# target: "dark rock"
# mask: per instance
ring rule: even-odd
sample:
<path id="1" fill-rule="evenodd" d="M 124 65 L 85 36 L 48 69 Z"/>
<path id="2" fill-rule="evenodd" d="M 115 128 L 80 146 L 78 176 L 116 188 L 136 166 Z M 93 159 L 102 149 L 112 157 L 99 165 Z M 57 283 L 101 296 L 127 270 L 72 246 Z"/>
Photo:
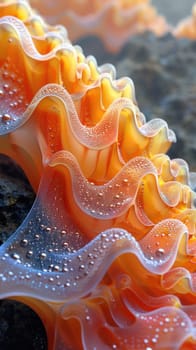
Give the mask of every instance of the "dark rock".
<path id="1" fill-rule="evenodd" d="M 32 206 L 35 196 L 22 170 L 12 161 L 8 158 L 0 154 L 0 244 L 6 241 L 9 236 L 13 233 L 22 222 L 28 213 Z M 11 350 L 15 349 L 26 350 L 47 350 L 47 342 L 45 330 L 43 324 L 34 311 L 27 306 L 17 301 L 11 300 L 0 300 L 0 350 Z"/>
<path id="2" fill-rule="evenodd" d="M 186 160 L 192 170 L 196 170 L 196 104 L 195 100 L 196 90 L 195 58 L 196 48 L 191 41 L 183 39 L 177 40 L 170 35 L 160 38 L 153 37 L 152 35 L 145 35 L 135 38 L 128 43 L 124 49 L 125 59 L 120 54 L 116 63 L 117 71 L 119 76 L 126 75 L 130 76 L 134 81 L 136 89 L 136 97 L 140 108 L 144 113 L 148 119 L 156 117 L 162 118 L 168 122 L 169 127 L 175 131 L 177 138 L 177 143 L 171 147 L 169 154 L 174 158 L 182 158 Z M 134 63 L 129 55 L 129 66 L 127 67 L 126 47 L 133 47 L 132 42 L 137 41 L 137 45 L 143 46 L 149 50 L 149 60 L 140 63 L 139 59 Z M 123 67 L 125 62 L 126 72 Z M 127 50 L 130 54 L 130 48 Z"/>
<path id="3" fill-rule="evenodd" d="M 7 157 L 0 155 L 0 244 L 2 244 L 16 229 L 24 219 L 29 211 L 33 203 L 35 196 L 24 174 L 20 168 L 12 161 Z"/>
<path id="4" fill-rule="evenodd" d="M 46 350 L 47 346 L 46 333 L 42 323 L 35 313 L 28 307 L 22 303 L 11 300 L 2 300 L 0 303 L 0 349 L 5 350 L 12 350 L 16 349 L 25 350 Z"/>

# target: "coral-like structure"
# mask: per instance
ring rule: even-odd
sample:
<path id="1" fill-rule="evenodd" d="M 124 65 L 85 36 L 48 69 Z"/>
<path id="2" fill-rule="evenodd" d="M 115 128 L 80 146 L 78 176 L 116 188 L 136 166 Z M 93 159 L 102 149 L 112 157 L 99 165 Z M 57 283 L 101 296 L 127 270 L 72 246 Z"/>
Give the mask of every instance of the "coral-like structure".
<path id="1" fill-rule="evenodd" d="M 176 35 L 178 37 L 184 37 L 189 39 L 194 40 L 196 39 L 196 2 L 192 9 L 192 16 L 189 17 L 181 21 L 174 30 L 174 35 Z"/>
<path id="2" fill-rule="evenodd" d="M 74 41 L 89 34 L 100 37 L 108 50 L 112 52 L 117 52 L 131 36 L 148 30 L 153 32 L 157 35 L 162 35 L 168 31 L 169 27 L 164 18 L 158 14 L 155 8 L 151 5 L 149 0 L 91 0 L 77 0 L 69 1 L 59 0 L 55 1 L 41 0 L 31 0 L 30 2 L 47 20 L 51 24 L 61 23 L 67 28 L 70 39 Z"/>
<path id="3" fill-rule="evenodd" d="M 165 121 L 156 119 L 146 122 L 136 103 L 133 82 L 127 78 L 116 80 L 114 67 L 108 64 L 98 68 L 95 57 L 85 57 L 80 47 L 72 46 L 63 27 L 50 27 L 32 11 L 25 1 L 3 1 L 0 5 L 0 37 L 1 41 L 0 60 L 0 97 L 1 101 L 0 132 L 0 151 L 14 159 L 24 170 L 37 193 L 35 203 L 21 226 L 0 248 L 0 298 L 14 297 L 28 304 L 38 313 L 47 330 L 49 349 L 68 349 L 175 350 L 196 349 L 196 235 L 195 174 L 190 174 L 186 162 L 180 159 L 171 160 L 166 154 L 176 135 L 169 129 Z"/>

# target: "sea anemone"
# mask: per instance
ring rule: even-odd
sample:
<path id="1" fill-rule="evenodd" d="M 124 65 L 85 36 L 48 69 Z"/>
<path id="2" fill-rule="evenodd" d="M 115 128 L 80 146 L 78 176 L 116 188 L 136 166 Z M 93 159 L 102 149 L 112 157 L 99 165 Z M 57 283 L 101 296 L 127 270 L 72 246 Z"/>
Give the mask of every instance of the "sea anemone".
<path id="1" fill-rule="evenodd" d="M 166 122 L 158 118 L 147 122 L 137 105 L 132 80 L 128 78 L 116 80 L 114 67 L 110 63 L 99 68 L 94 57 L 85 57 L 80 47 L 71 45 L 64 28 L 60 26 L 54 27 L 48 25 L 23 1 L 3 1 L 0 5 L 0 32 L 1 40 L 0 63 L 1 85 L 0 151 L 14 159 L 23 169 L 37 194 L 33 207 L 20 227 L 0 248 L 0 298 L 12 297 L 22 301 L 33 308 L 41 318 L 47 331 L 49 349 L 67 349 L 175 350 L 196 349 L 196 243 L 195 174 L 189 172 L 188 164 L 180 159 L 170 159 L 166 153 L 175 138 L 174 132 L 169 129 Z"/>
<path id="2" fill-rule="evenodd" d="M 51 24 L 61 23 L 67 28 L 70 39 L 74 41 L 87 35 L 95 35 L 101 39 L 109 51 L 114 52 L 118 51 L 131 36 L 148 30 L 160 36 L 166 33 L 170 28 L 163 16 L 159 15 L 153 5 L 151 5 L 149 0 L 100 0 L 91 0 L 93 1 L 85 0 L 75 0 L 68 2 L 62 0 L 58 0 L 54 2 L 45 0 L 31 0 L 30 2 L 46 19 Z"/>

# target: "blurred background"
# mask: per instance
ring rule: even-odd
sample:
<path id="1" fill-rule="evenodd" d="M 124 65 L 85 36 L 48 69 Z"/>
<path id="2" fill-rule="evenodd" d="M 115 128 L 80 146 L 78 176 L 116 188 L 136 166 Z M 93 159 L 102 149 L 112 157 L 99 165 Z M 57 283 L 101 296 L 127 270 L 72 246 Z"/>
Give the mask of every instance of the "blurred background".
<path id="1" fill-rule="evenodd" d="M 159 13 L 165 16 L 166 16 L 168 22 L 172 24 L 176 24 L 177 22 L 185 17 L 190 15 L 193 4 L 196 3 L 196 1 L 192 0 L 151 0 L 151 3 L 158 9 Z"/>

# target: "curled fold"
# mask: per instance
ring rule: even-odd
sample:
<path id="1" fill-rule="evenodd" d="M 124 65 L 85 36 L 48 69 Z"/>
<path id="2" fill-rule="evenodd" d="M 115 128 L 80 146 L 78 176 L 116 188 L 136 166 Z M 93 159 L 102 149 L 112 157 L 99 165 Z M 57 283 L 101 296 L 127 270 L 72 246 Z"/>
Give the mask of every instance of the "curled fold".
<path id="1" fill-rule="evenodd" d="M 134 158 L 112 181 L 102 186 L 93 186 L 86 183 L 79 170 L 78 165 L 71 154 L 57 154 L 52 159 L 45 171 L 37 198 L 31 211 L 23 223 L 11 238 L 0 248 L 1 262 L 1 293 L 5 296 L 17 295 L 21 293 L 36 298 L 53 301 L 71 300 L 88 294 L 102 279 L 113 261 L 120 257 L 120 265 L 126 264 L 126 259 L 122 257 L 128 252 L 128 267 L 135 261 L 136 271 L 143 271 L 142 275 L 137 277 L 137 283 L 142 285 L 145 281 L 145 270 L 156 279 L 158 275 L 168 273 L 174 264 L 180 264 L 189 253 L 188 267 L 191 263 L 191 257 L 194 253 L 189 246 L 186 226 L 181 221 L 172 218 L 163 220 L 156 225 L 138 242 L 131 233 L 118 227 L 112 227 L 112 221 L 106 222 L 111 227 L 97 234 L 97 230 L 104 222 L 102 215 L 96 215 L 96 209 L 100 192 L 104 195 L 104 190 L 109 201 L 112 197 L 112 191 L 115 197 L 119 190 L 119 179 L 124 178 L 124 173 L 132 186 L 122 194 L 131 199 L 134 189 L 134 177 L 136 182 L 135 192 L 140 185 L 140 177 L 154 170 L 152 164 L 144 158 Z M 192 278 L 188 293 L 195 292 L 195 282 Z M 105 207 L 100 204 L 103 214 L 107 213 L 107 202 L 105 198 Z M 97 218 L 96 229 L 93 229 L 91 222 L 93 217 Z M 156 282 L 158 290 L 162 288 L 158 279 Z M 123 205 L 123 200 L 117 207 L 117 212 Z M 80 207 L 80 213 L 76 212 L 78 203 Z M 109 188 L 111 192 L 111 197 L 106 193 Z M 68 174 L 65 169 L 65 165 L 69 170 Z M 93 206 L 89 213 L 89 205 Z M 70 192 L 70 177 L 72 187 Z M 84 201 L 86 193 L 88 200 Z M 75 197 L 75 204 L 71 203 Z M 89 234 L 86 233 L 89 225 Z M 131 275 L 135 275 L 134 270 Z"/>
<path id="2" fill-rule="evenodd" d="M 72 345 L 78 348 L 88 349 L 96 345 L 100 349 L 114 348 L 133 349 L 145 349 L 149 347 L 152 349 L 174 349 L 176 350 L 189 348 L 193 350 L 196 343 L 195 322 L 195 305 L 192 309 L 188 306 L 182 306 L 178 298 L 171 295 L 156 297 L 150 296 L 142 291 L 144 290 L 138 290 L 131 279 L 123 273 L 115 279 L 113 275 L 113 281 L 107 286 L 102 286 L 95 289 L 91 296 L 87 297 L 78 303 L 70 303 L 64 306 L 61 311 L 62 317 L 59 321 L 58 334 L 56 341 L 58 345 L 64 343 L 68 347 Z M 80 335 L 74 343 L 71 337 L 72 327 L 79 325 Z M 92 335 L 92 328 L 97 330 L 95 336 Z"/>
<path id="3" fill-rule="evenodd" d="M 0 128 L 0 132 L 2 136 L 0 143 L 0 150 L 15 159 L 22 167 L 28 176 L 32 185 L 37 188 L 43 167 L 48 161 L 52 154 L 60 150 L 67 150 L 73 153 L 77 158 L 86 176 L 93 181 L 103 181 L 112 177 L 131 157 L 148 153 L 149 157 L 156 152 L 164 151 L 175 138 L 174 134 L 163 120 L 157 119 L 154 123 L 150 121 L 146 123 L 138 109 L 132 101 L 127 98 L 122 97 L 115 100 L 103 114 L 102 118 L 96 125 L 87 127 L 81 121 L 73 101 L 68 92 L 62 87 L 56 84 L 48 84 L 41 88 L 24 112 L 17 118 L 16 114 L 6 122 L 2 121 Z M 160 147 L 154 147 L 157 143 L 157 137 L 161 140 Z M 36 174 L 34 173 L 35 163 L 37 167 Z M 23 159 L 30 158 L 30 163 Z M 132 147 L 130 149 L 130 139 L 132 143 Z M 44 127 L 47 121 L 48 128 Z M 21 136 L 23 139 L 23 144 L 21 144 Z M 35 175 L 40 177 L 35 180 Z M 31 137 L 28 136 L 31 129 Z M 103 167 L 103 159 L 106 163 Z"/>
<path id="4" fill-rule="evenodd" d="M 28 61 L 28 69 L 25 66 L 21 71 L 29 69 L 29 65 L 34 68 L 34 61 L 41 66 L 33 71 L 37 74 L 41 71 L 46 71 L 46 64 L 48 64 L 48 70 L 53 67 L 53 68 L 49 75 L 42 85 L 40 85 L 38 89 L 37 85 L 30 87 L 35 89 L 37 86 L 37 90 L 48 82 L 63 84 L 71 94 L 83 94 L 85 88 L 87 89 L 89 85 L 93 85 L 100 78 L 99 75 L 103 73 L 113 78 L 115 77 L 115 68 L 110 64 L 106 64 L 100 67 L 97 67 L 97 63 L 94 57 L 84 57 L 82 50 L 79 46 L 72 46 L 68 38 L 61 33 L 61 26 L 59 30 L 60 34 L 54 32 L 53 28 L 48 32 L 46 37 L 42 37 L 36 36 L 37 44 L 40 40 L 40 46 L 46 44 L 47 39 L 50 34 L 60 40 L 59 35 L 61 38 L 61 43 L 57 40 L 55 45 L 49 52 L 44 54 L 39 52 L 34 41 L 34 36 L 32 36 L 25 24 L 15 17 L 11 16 L 3 16 L 0 20 L 1 35 L 8 35 L 8 42 L 3 40 L 5 47 L 14 47 L 12 50 L 18 52 L 22 50 L 23 54 Z M 114 91 L 108 98 L 115 98 L 115 89 L 125 89 L 124 94 L 126 94 L 134 98 L 134 89 L 132 81 L 128 78 L 125 78 L 118 81 L 113 81 L 110 88 Z M 43 77 L 39 76 L 40 81 L 36 82 L 37 84 L 43 82 Z M 16 39 L 15 47 L 11 44 L 13 39 Z M 27 72 L 30 79 L 31 77 L 30 72 Z M 15 57 L 10 57 L 10 59 L 15 60 Z M 57 69 L 56 74 L 54 68 Z M 32 79 L 28 82 L 31 83 Z M 69 65 L 71 62 L 71 68 Z M 125 82 L 123 87 L 123 81 Z M 36 90 L 34 90 L 35 95 Z"/>
<path id="5" fill-rule="evenodd" d="M 65 307 L 63 317 L 65 321 L 60 323 L 57 339 L 58 346 L 62 341 L 69 347 L 73 343 L 69 334 L 71 322 L 75 319 L 79 325 L 81 332 L 81 347 L 86 350 L 96 346 L 100 349 L 106 349 L 111 348 L 116 349 L 120 348 L 134 350 L 158 349 L 175 350 L 184 349 L 183 343 L 193 349 L 195 345 L 195 334 L 193 324 L 188 316 L 182 311 L 174 307 L 164 307 L 150 312 L 130 314 L 125 327 L 119 327 L 115 322 L 111 316 L 110 312 L 111 304 L 107 305 L 109 316 L 106 318 L 101 308 L 96 307 L 96 303 L 89 302 L 69 305 L 69 309 Z M 92 329 L 97 329 L 96 335 L 92 335 Z M 75 346 L 79 349 L 79 340 L 75 342 Z M 99 301 L 102 305 L 104 310 L 104 301 Z M 188 340 L 194 336 L 192 341 Z"/>
<path id="6" fill-rule="evenodd" d="M 47 217 L 45 213 L 41 212 L 39 218 L 37 213 L 40 208 L 35 204 L 30 214 L 14 236 L 1 247 L 1 296 L 10 296 L 23 294 L 41 299 L 53 301 L 71 300 L 89 293 L 98 283 L 103 277 L 113 260 L 124 253 L 130 253 L 136 256 L 138 260 L 137 264 L 141 265 L 141 268 L 148 271 L 152 274 L 161 274 L 168 270 L 172 265 L 175 259 L 180 241 L 182 237 L 186 232 L 185 226 L 177 220 L 173 220 L 163 221 L 158 225 L 143 239 L 138 243 L 130 233 L 120 229 L 112 229 L 103 232 L 90 242 L 81 247 L 79 246 L 84 243 L 81 237 L 82 233 L 73 231 L 78 228 L 71 220 L 66 220 L 68 233 L 70 234 L 66 235 L 66 230 L 58 231 L 56 227 L 46 222 Z M 156 242 L 160 241 L 160 236 L 159 231 L 163 232 L 172 229 L 175 233 L 175 238 L 170 236 L 167 240 L 168 249 L 158 248 L 157 250 Z M 153 241 L 154 245 L 149 248 L 148 243 Z M 73 238 L 74 233 L 76 237 L 75 242 Z M 54 239 L 57 243 L 54 247 Z M 37 223 L 35 220 L 34 215 L 36 215 Z"/>

